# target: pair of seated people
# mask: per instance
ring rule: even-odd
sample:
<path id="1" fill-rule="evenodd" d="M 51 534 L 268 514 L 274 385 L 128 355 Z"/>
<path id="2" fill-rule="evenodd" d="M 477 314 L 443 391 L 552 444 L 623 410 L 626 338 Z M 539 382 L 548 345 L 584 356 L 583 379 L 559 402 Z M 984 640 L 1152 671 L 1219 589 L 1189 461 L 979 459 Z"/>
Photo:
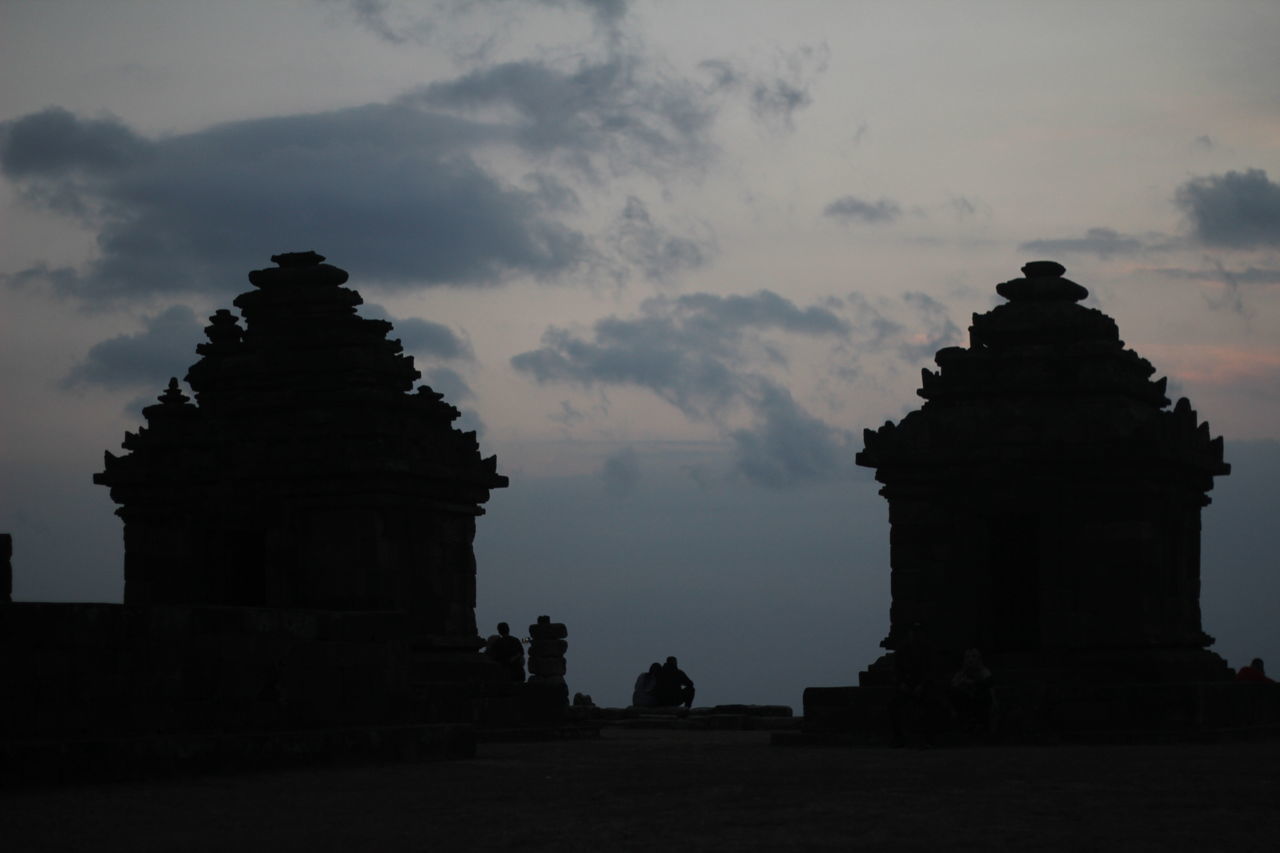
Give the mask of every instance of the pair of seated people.
<path id="1" fill-rule="evenodd" d="M 632 705 L 639 707 L 663 707 L 678 706 L 691 707 L 695 693 L 694 682 L 679 668 L 677 660 L 674 656 L 669 656 L 664 664 L 653 663 L 648 671 L 641 673 L 634 685 L 632 700 Z"/>

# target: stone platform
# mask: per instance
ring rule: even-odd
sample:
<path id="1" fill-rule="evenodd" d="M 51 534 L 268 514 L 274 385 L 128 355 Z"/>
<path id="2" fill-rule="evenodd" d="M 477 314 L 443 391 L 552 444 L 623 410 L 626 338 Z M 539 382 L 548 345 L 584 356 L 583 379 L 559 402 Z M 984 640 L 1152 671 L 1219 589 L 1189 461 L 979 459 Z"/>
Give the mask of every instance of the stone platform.
<path id="1" fill-rule="evenodd" d="M 1163 742 L 1265 738 L 1280 738 L 1280 685 L 1221 682 L 1070 684 L 1030 682 L 996 688 L 996 732 L 978 737 L 958 733 L 941 698 L 932 709 L 938 740 L 955 742 L 994 740 L 1017 742 Z M 894 695 L 893 687 L 812 687 L 805 690 L 802 737 L 813 743 L 837 743 L 853 745 L 884 745 L 890 741 L 890 704 Z"/>

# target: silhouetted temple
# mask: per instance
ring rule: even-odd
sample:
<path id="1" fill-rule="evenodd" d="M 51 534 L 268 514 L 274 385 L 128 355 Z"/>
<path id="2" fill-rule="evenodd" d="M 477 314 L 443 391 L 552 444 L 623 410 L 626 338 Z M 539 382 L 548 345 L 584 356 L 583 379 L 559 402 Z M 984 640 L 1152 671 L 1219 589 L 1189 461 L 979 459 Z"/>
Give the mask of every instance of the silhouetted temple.
<path id="1" fill-rule="evenodd" d="M 1088 294 L 1056 262 L 1036 261 L 1021 268 L 1025 276 L 996 286 L 1007 302 L 972 318 L 969 347 L 945 347 L 934 356 L 939 370 L 923 370 L 921 408 L 866 434 L 856 463 L 874 469 L 889 505 L 891 581 L 890 631 L 881 645 L 890 651 L 859 673 L 857 687 L 809 687 L 804 692 L 805 738 L 843 737 L 903 743 L 914 726 L 916 738 L 973 736 L 975 731 L 1022 737 L 1123 737 L 1159 731 L 1161 737 L 1213 731 L 1275 731 L 1280 724 L 1280 691 L 1235 683 L 1227 662 L 1209 650 L 1200 615 L 1200 517 L 1215 476 L 1227 475 L 1222 438 L 1214 438 L 1184 398 L 1170 409 L 1165 379 L 1153 380 L 1154 367 L 1121 342 L 1115 322 L 1100 311 L 1079 304 Z M 986 706 L 969 691 L 976 678 L 985 678 Z M 965 658 L 978 666 L 962 673 Z"/>
<path id="2" fill-rule="evenodd" d="M 142 410 L 148 426 L 125 436 L 126 456 L 106 455 L 105 470 L 93 480 L 109 487 L 125 527 L 125 604 L 210 604 L 346 610 L 398 610 L 409 614 L 411 630 L 446 646 L 475 647 L 475 520 L 492 490 L 508 484 L 496 471 L 496 457 L 480 458 L 475 434 L 451 426 L 460 413 L 426 385 L 409 394 L 420 374 L 397 341 L 387 339 L 391 323 L 357 316 L 360 295 L 343 286 L 349 275 L 309 252 L 273 256 L 278 266 L 249 274 L 254 289 L 235 298 L 246 325 L 225 309 L 215 312 L 186 379 L 196 394 L 192 404 L 172 379 L 159 403 Z"/>
<path id="3" fill-rule="evenodd" d="M 875 469 L 890 511 L 892 607 L 886 648 L 895 649 L 907 625 L 922 624 L 935 648 L 955 654 L 974 646 L 1006 670 L 1085 667 L 1091 678 L 1229 678 L 1230 671 L 1219 657 L 1203 650 L 1213 640 L 1202 631 L 1200 613 L 1200 514 L 1215 476 L 1227 475 L 1222 437 L 1213 438 L 1184 397 L 1170 410 L 1165 379 L 1153 380 L 1154 367 L 1121 342 L 1115 322 L 1099 310 L 1077 304 L 1088 295 L 1085 288 L 1063 277 L 1062 265 L 1041 260 L 1022 267 L 1025 276 L 996 286 L 1007 302 L 972 319 L 969 348 L 948 347 L 935 354 L 939 371 L 923 370 L 922 408 L 866 434 L 856 463 Z"/>

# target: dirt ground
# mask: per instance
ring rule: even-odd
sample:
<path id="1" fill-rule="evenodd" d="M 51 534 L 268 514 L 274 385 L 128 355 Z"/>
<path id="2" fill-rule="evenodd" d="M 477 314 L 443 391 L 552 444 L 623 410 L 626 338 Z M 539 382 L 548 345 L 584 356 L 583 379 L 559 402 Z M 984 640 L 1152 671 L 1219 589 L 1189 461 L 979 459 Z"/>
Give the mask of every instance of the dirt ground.
<path id="1" fill-rule="evenodd" d="M 0 849 L 7 851 L 262 851 L 671 850 L 694 851 L 870 849 L 1228 851 L 1280 849 L 1280 742 L 1171 745 L 991 747 L 936 749 L 774 747 L 760 732 L 609 731 L 598 740 L 480 744 L 478 757 L 464 761 L 281 771 L 145 782 L 0 792 Z"/>

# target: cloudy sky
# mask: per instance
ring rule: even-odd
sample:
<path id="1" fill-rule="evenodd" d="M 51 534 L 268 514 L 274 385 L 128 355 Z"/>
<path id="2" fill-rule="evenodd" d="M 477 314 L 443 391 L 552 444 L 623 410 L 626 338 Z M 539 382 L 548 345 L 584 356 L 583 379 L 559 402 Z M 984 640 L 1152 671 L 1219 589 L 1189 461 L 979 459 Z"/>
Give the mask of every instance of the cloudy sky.
<path id="1" fill-rule="evenodd" d="M 677 653 L 707 702 L 799 702 L 803 685 L 852 683 L 888 628 L 887 510 L 868 473 L 852 465 L 862 431 L 914 409 L 920 370 L 939 347 L 966 343 L 970 316 L 999 302 L 993 288 L 1030 259 L 1058 259 L 1141 354 L 1225 436 L 1234 474 L 1219 481 L 1204 517 L 1204 626 L 1236 667 L 1258 653 L 1280 662 L 1277 507 L 1280 487 L 1280 6 L 1272 2 L 649 2 L 621 0 L 274 0 L 270 2 L 0 1 L 0 388 L 0 529 L 15 534 L 15 598 L 29 600 L 120 600 L 121 534 L 106 493 L 89 480 L 171 375 L 185 374 L 207 316 L 249 287 L 245 275 L 277 252 L 314 249 L 350 272 L 367 316 L 388 317 L 429 383 L 458 405 L 511 480 L 479 522 L 480 622 L 525 624 L 544 611 L 570 625 L 570 686 L 616 705 L 648 662 Z"/>

